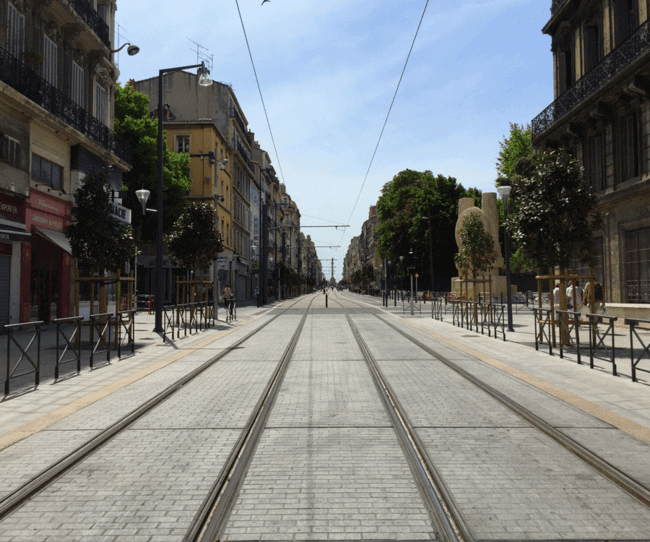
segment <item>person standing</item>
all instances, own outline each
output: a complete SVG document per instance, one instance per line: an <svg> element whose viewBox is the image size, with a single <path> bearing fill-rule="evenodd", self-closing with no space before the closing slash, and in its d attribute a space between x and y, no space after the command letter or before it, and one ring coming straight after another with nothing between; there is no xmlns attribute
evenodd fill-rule
<svg viewBox="0 0 650 542"><path fill-rule="evenodd" d="M572 304L573 308L576 312L580 310L583 304L583 291L578 281L569 281L569 285L566 291L567 301L567 305L570 309L570 304Z"/></svg>
<svg viewBox="0 0 650 542"><path fill-rule="evenodd" d="M232 292L230 288L229 284L227 284L224 289L223 292L224 304L226 309L228 309L232 298Z"/></svg>

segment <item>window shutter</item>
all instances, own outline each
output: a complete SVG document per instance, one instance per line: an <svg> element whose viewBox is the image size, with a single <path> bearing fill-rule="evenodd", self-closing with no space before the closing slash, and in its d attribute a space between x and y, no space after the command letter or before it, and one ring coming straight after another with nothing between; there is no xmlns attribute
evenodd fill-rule
<svg viewBox="0 0 650 542"><path fill-rule="evenodd" d="M81 107L84 108L84 71L77 63L73 61L72 63L71 76L71 96L73 101Z"/></svg>
<svg viewBox="0 0 650 542"><path fill-rule="evenodd" d="M10 2L8 2L7 23L7 49L10 54L17 58L22 59L24 51L25 17L24 15L20 14L14 5Z"/></svg>
<svg viewBox="0 0 650 542"><path fill-rule="evenodd" d="M55 87L57 87L57 75L58 53L58 47L51 39L44 35L43 38L43 54L44 58L43 69L43 75L45 80Z"/></svg>
<svg viewBox="0 0 650 542"><path fill-rule="evenodd" d="M107 91L100 84L96 82L94 88L95 90L94 95L95 93L94 114L95 118L104 124L106 124L107 108Z"/></svg>

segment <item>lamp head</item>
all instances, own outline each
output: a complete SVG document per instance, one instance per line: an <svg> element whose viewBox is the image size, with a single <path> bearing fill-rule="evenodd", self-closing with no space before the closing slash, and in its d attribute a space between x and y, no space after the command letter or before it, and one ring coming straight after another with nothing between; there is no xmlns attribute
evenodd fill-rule
<svg viewBox="0 0 650 542"><path fill-rule="evenodd" d="M507 185L502 185L498 187L497 186L497 190L501 199L505 201L509 196L510 193L512 189L512 187Z"/></svg>
<svg viewBox="0 0 650 542"><path fill-rule="evenodd" d="M127 52L129 56L133 56L137 54L138 53L140 49L137 45L132 44L131 43L127 49Z"/></svg>
<svg viewBox="0 0 650 542"><path fill-rule="evenodd" d="M148 199L150 195L150 191L145 189L141 189L136 191L136 196L142 207L142 211L144 215L146 207L146 206Z"/></svg>
<svg viewBox="0 0 650 542"><path fill-rule="evenodd" d="M211 86L213 82L210 77L210 73L208 69L203 62L202 62L197 74L198 74L199 78L198 84L201 86Z"/></svg>

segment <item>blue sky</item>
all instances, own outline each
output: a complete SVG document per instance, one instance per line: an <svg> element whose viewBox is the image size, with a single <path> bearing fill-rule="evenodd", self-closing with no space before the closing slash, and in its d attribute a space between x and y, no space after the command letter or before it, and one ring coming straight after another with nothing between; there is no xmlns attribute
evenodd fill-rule
<svg viewBox="0 0 650 542"><path fill-rule="evenodd" d="M365 186L360 191L426 1L296 0L238 0L245 25L278 153L273 147L240 22L235 0L186 0L182 3L159 0L153 10L150 3L119 0L116 22L120 27L119 43L132 42L141 47L138 56L119 55L120 81L153 77L161 69L197 63L196 47L189 39L201 44L214 57L212 79L232 85L257 140L269 153L280 178L301 211L303 225L351 224L345 231L328 228L303 229L319 245L342 245L338 249L318 248L320 259L335 258L335 277L340 278L343 260L351 238L359 234L370 207L377 201L382 186L406 168L454 177L465 186L494 192L495 164L500 142L509 132L509 122L527 123L553 101L551 40L540 31L549 18L551 0L457 0L453 2L430 1L404 77Z"/></svg>

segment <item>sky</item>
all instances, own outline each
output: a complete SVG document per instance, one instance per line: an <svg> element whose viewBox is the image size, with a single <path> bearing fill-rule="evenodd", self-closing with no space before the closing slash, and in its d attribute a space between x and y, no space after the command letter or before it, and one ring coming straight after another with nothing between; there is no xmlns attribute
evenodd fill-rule
<svg viewBox="0 0 650 542"><path fill-rule="evenodd" d="M115 44L130 42L140 46L139 55L128 56L125 49L117 56L121 83L158 76L158 70L197 63L197 42L203 55L213 56L212 79L232 86L257 141L269 154L279 178L300 210L302 231L316 243L317 250L328 278L333 257L335 279L341 279L343 260L353 237L358 236L370 210L381 194L381 188L399 172L408 169L455 177L463 186L493 192L500 141L509 134L509 123L527 124L553 101L551 39L540 31L550 17L551 0L457 0L450 2L419 0L270 0L262 5L261 0L196 0L148 2L117 0ZM372 165L368 170L423 12L422 24ZM238 5L248 38L273 137L268 126L240 20ZM350 225L344 229L305 226Z"/></svg>

